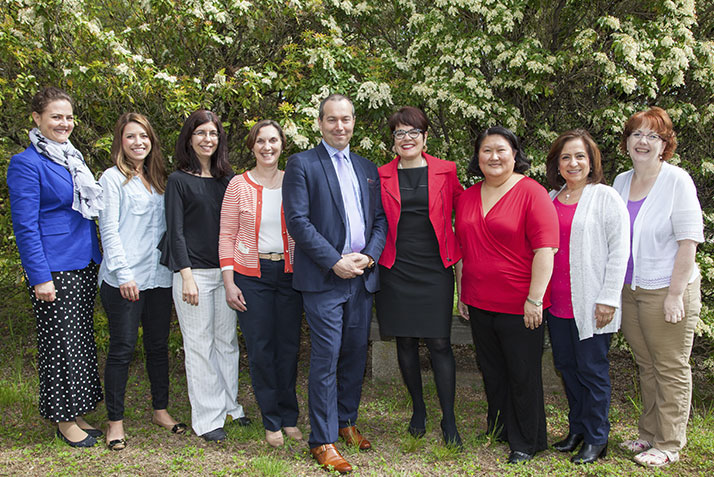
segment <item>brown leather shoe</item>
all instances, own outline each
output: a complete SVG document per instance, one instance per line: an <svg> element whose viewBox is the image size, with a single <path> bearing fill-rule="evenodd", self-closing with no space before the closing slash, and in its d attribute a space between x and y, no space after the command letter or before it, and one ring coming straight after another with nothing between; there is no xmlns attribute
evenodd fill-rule
<svg viewBox="0 0 714 477"><path fill-rule="evenodd" d="M326 444L309 449L312 455L322 467L328 470L333 469L341 473L348 473L352 471L352 467L342 456L337 449L334 444Z"/></svg>
<svg viewBox="0 0 714 477"><path fill-rule="evenodd" d="M361 451L371 450L371 444L359 431L355 426L349 426L351 427L339 428L338 435L349 445L354 445L358 446Z"/></svg>

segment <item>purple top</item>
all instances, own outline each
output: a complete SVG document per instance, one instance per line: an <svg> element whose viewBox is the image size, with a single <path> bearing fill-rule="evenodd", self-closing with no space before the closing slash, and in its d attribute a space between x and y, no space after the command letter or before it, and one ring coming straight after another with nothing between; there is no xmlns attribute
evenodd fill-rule
<svg viewBox="0 0 714 477"><path fill-rule="evenodd" d="M634 201L628 200L627 205L628 212L630 217L630 255L628 261L627 269L624 282L625 284L630 285L632 282L633 266L632 247L632 243L633 231L634 222L646 198L646 197L638 201Z"/></svg>
<svg viewBox="0 0 714 477"><path fill-rule="evenodd" d="M573 219L578 203L570 205L564 204L556 197L553 202L558 216L559 226L559 241L560 245L557 252L554 257L554 264L553 273L551 281L551 304L550 312L554 317L571 319L574 318L571 293L569 253L569 244Z"/></svg>

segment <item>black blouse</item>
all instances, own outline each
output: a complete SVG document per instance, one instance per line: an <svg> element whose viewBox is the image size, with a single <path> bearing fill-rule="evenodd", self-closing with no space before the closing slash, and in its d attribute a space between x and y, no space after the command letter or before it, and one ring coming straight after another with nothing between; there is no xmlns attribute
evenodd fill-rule
<svg viewBox="0 0 714 477"><path fill-rule="evenodd" d="M187 267L199 269L219 268L218 245L220 222L220 212L225 191L233 175L217 179L197 176L181 171L176 171L169 176L165 194L166 234L159 246L162 252L161 263L173 271L178 271Z"/></svg>

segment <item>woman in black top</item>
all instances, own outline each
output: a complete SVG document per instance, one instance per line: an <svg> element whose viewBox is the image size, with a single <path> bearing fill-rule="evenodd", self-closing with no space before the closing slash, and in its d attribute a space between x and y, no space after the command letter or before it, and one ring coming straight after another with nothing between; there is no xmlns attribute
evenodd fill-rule
<svg viewBox="0 0 714 477"><path fill-rule="evenodd" d="M175 156L178 170L169 176L165 196L167 231L162 247L162 263L175 272L173 279L173 298L184 340L185 360L189 397L192 408L192 427L196 433L208 441L221 442L226 436L223 426L228 414L241 425L249 425L250 421L245 416L241 405L237 403L239 349L236 332L236 313L228 306L218 258L218 240L221 205L226 188L233 174L227 155L226 135L219 119L212 111L200 110L191 114L183 126L177 141Z"/></svg>

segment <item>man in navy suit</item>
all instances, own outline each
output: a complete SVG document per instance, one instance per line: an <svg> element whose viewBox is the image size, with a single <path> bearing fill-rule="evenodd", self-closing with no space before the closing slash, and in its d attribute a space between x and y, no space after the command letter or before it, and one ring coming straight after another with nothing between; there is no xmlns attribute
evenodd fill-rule
<svg viewBox="0 0 714 477"><path fill-rule="evenodd" d="M287 163L283 184L283 204L288 230L296 244L294 263L293 287L303 293L305 313L311 332L311 357L309 379L309 408L311 431L308 443L315 458L323 467L332 467L342 473L351 471L351 466L340 454L334 444L339 437L365 451L372 446L355 428L366 359L373 293L379 289L378 272L375 266L385 243L387 224L381 204L379 177L377 167L367 159L350 152L349 143L353 133L355 120L353 103L344 95L332 94L320 103L318 123L323 139L317 147L291 156Z"/></svg>

